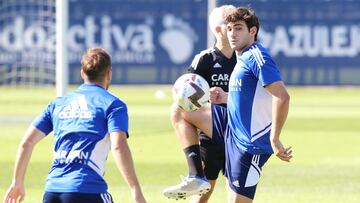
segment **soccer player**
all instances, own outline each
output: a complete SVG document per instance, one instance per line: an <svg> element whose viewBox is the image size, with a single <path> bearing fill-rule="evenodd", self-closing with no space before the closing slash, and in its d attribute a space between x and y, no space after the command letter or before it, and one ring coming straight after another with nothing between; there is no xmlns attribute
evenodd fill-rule
<svg viewBox="0 0 360 203"><path fill-rule="evenodd" d="M287 117L290 97L281 79L279 71L276 65L271 58L268 52L261 44L257 42L257 34L259 30L259 21L253 10L243 7L239 7L227 15L225 22L227 25L227 33L231 47L236 51L237 56L237 63L230 77L229 88L229 93L224 92L221 88L215 87L210 89L210 101L213 103L227 103L227 113L217 115L212 117L213 125L217 123L226 122L225 141L226 162L225 167L225 176L227 177L229 186L229 202L234 203L251 203L255 195L256 187L260 177L262 167L273 152L281 160L289 162L293 156L291 147L285 148L280 140L280 134ZM193 133L190 126L193 125L207 133L212 129L197 120L201 118L193 113L182 112L181 116L182 126L188 126L187 133ZM208 111L210 104L202 107L202 111ZM211 119L211 115L208 114L208 118L202 117L202 119Z"/></svg>
<svg viewBox="0 0 360 203"><path fill-rule="evenodd" d="M190 195L186 191L193 187L192 185L200 182L203 186L199 188L203 194L209 187L209 192L201 196L194 197L192 202L205 203L208 201L216 183L220 170L224 171L225 161L225 152L223 138L221 138L222 132L217 131L219 128L215 128L213 133L221 134L213 139L209 138L203 131L198 134L183 134L184 127L181 123L181 116L182 110L177 105L173 105L172 110L172 123L185 154L189 168L189 174L184 183L174 187L170 187L164 190L164 195L171 198L181 198ZM236 63L236 57L235 53L229 44L226 32L226 27L224 23L225 14L231 9L235 9L235 7L230 5L224 5L213 9L209 16L209 25L210 29L215 36L216 42L215 46L202 51L194 57L193 61L188 70L190 72L198 74L205 78L210 87L219 87L227 92L230 75L233 70ZM210 114L218 114L218 111L226 111L214 104L211 108L214 113L199 110L193 113L198 113L200 117ZM204 120L204 122L208 122L207 126L211 127L211 120ZM185 192L185 195L178 195L177 192ZM226 104L219 104L225 107ZM192 140L188 140L190 135ZM201 161L204 163L202 168ZM199 144L199 136L200 138L200 147Z"/></svg>
<svg viewBox="0 0 360 203"><path fill-rule="evenodd" d="M37 143L53 131L54 135L54 155L51 168L47 177L43 199L43 203L108 203L113 202L111 195L107 192L108 188L104 179L105 165L108 153L111 148L116 163L131 191L134 202L141 203L146 202L136 175L130 149L127 143L128 133L128 117L126 104L118 98L107 91L112 77L111 62L110 55L102 48L91 48L83 55L81 73L84 83L76 90L52 101L30 126L24 136L19 146L14 171L12 183L6 193L4 203L11 203L23 200L25 195L24 180L27 167L33 150Z"/></svg>
<svg viewBox="0 0 360 203"><path fill-rule="evenodd" d="M254 11L245 7L239 7L227 16L225 22L227 25L227 33L231 47L235 50L238 56L236 65L230 79L228 94L218 88L212 89L210 100L215 103L222 103L227 101L228 125L225 137L226 153L226 176L230 187L229 202L240 203L248 203L252 202L255 194L257 184L259 180L262 167L273 153L283 161L289 161L292 157L291 147L285 148L279 138L288 113L290 97L280 76L279 70L267 51L261 44L257 42L257 36L259 29L259 21Z"/></svg>

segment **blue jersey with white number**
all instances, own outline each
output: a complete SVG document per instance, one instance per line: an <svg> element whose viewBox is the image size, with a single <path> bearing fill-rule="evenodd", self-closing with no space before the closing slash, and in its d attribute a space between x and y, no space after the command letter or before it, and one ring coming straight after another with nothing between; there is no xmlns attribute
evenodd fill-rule
<svg viewBox="0 0 360 203"><path fill-rule="evenodd" d="M272 123L272 96L264 87L281 79L279 71L277 67L271 58L267 50L258 43L254 43L252 46L245 49L241 55L237 59L237 63L232 74L231 75L229 85L228 108L229 127L231 131L237 146L250 153L256 154L273 153L270 143L269 136Z"/></svg>
<svg viewBox="0 0 360 203"><path fill-rule="evenodd" d="M33 123L35 127L47 135L52 131L54 135L54 155L52 165L46 181L45 191L50 192L68 192L91 193L105 193L107 190L107 185L104 179L105 164L110 147L109 133L116 131L121 131L128 132L128 117L126 104L100 86L93 84L83 84L77 90L62 97L56 98Z"/></svg>

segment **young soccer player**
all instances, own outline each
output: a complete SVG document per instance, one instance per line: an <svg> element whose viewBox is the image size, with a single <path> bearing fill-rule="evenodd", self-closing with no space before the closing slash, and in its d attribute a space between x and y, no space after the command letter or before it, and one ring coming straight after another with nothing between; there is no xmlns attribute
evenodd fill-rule
<svg viewBox="0 0 360 203"><path fill-rule="evenodd" d="M226 152L226 174L230 189L229 202L240 203L248 203L252 202L260 176L262 167L273 152L283 161L289 161L292 157L291 147L285 148L279 138L288 113L290 97L280 76L279 70L271 58L268 52L261 44L257 42L257 36L259 29L259 21L253 10L243 7L239 7L227 16L225 21L227 25L228 36L231 47L235 50L238 56L236 65L230 79L229 90L228 94L218 88L213 89L211 95L211 102L220 103L227 101L228 122L228 126L225 138Z"/></svg>
<svg viewBox="0 0 360 203"><path fill-rule="evenodd" d="M279 71L266 49L257 42L257 35L259 28L259 21L253 10L243 7L239 7L227 15L225 23L227 24L227 32L230 44L237 54L237 63L231 75L229 85L229 92L227 93L220 88L215 87L210 90L210 99L212 103L222 103L227 102L227 113L223 114L218 114L217 117L212 117L214 124L227 120L225 139L226 159L225 172L230 188L229 193L229 202L234 203L251 203L255 195L256 187L260 177L262 167L273 152L279 158L284 161L289 161L292 157L291 147L285 148L280 140L281 131L287 117L290 97L281 79ZM209 132L211 128L198 121L199 117L192 113L182 112L183 126L187 126L191 129L191 124L201 129L205 132ZM209 104L202 109L205 111L209 109ZM189 128L185 133L193 133ZM207 119L212 118L209 113Z"/></svg>
<svg viewBox="0 0 360 203"><path fill-rule="evenodd" d="M130 150L127 143L128 133L128 117L126 104L118 98L107 91L112 77L111 62L110 56L104 49L98 48L90 49L83 55L81 73L84 83L76 90L52 101L31 125L27 131L18 149L12 182L5 196L4 203L11 203L23 200L25 195L24 180L26 171L33 149L39 141L46 137L52 130L54 134L54 155L51 168L46 180L45 191L43 198L43 203L108 203L113 202L111 195L107 192L108 188L104 179L105 165L108 153L111 148L116 163L131 191L134 202L141 203L146 202L136 175Z"/></svg>
<svg viewBox="0 0 360 203"><path fill-rule="evenodd" d="M198 191L190 191L194 184L199 184L203 186L198 189L205 193L209 188L209 192L201 196L195 196L192 202L202 203L206 203L210 197L216 183L220 170L224 171L225 161L225 150L222 136L221 128L215 128L211 134L216 133L220 135L215 137L221 139L212 139L203 132L192 136L191 140L183 134L183 128L187 126L182 126L181 116L182 110L173 104L171 119L172 117L172 123L185 154L189 168L189 175L182 184L171 187L164 190L164 195L170 198L180 198L177 192L186 193L185 197ZM194 57L193 61L189 68L189 72L198 74L205 78L210 87L219 87L227 92L230 75L233 70L236 63L236 57L235 53L229 44L226 32L226 27L224 23L225 14L231 9L235 9L235 7L230 5L224 5L213 9L209 16L209 25L210 29L215 36L216 42L215 46L202 51ZM203 111L199 110L193 113L198 113L200 118L202 115L207 116L207 113L218 115L218 111L225 111L225 109L221 108L214 104L211 112L204 113ZM211 126L211 120L203 120L208 123L207 125ZM221 104L223 107L227 104ZM199 136L200 138L200 147L199 144ZM190 134L185 135L190 137ZM201 165L202 160L203 166Z"/></svg>

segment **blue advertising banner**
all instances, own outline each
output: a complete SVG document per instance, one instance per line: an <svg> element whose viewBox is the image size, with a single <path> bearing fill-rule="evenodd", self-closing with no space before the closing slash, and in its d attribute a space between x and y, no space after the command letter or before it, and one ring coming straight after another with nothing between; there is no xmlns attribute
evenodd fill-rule
<svg viewBox="0 0 360 203"><path fill-rule="evenodd" d="M69 66L69 83L81 83L80 64L81 56L86 49L92 47L104 47L112 54L113 84L171 84L186 70L195 55L207 47L207 30L208 0L202 0L85 0L69 0L69 25L67 35ZM259 39L268 49L281 70L284 81L291 85L360 85L360 1L354 0L217 0L216 5L231 4L238 6L251 6L260 18L260 27ZM51 1L34 0L32 1L0 1L0 84L55 84L55 0Z"/></svg>
<svg viewBox="0 0 360 203"><path fill-rule="evenodd" d="M17 85L20 84L24 85L33 84L55 84L55 49L56 45L55 20L55 1L0 1L0 85L5 84Z"/></svg>
<svg viewBox="0 0 360 203"><path fill-rule="evenodd" d="M281 0L243 0L239 1L219 0L217 5L228 4L232 4L236 6L248 6L254 9L260 20L260 28L259 39L270 52L276 62L282 70L284 80L289 84L302 85L333 85L360 84L360 17L359 13L360 7L360 1L348 0L299 0L295 1Z"/></svg>
<svg viewBox="0 0 360 203"><path fill-rule="evenodd" d="M135 83L139 84L152 83L171 83L175 81L176 77L186 70L192 59L195 54L206 47L207 39L207 1L191 0L175 0L171 1L165 0L104 0L100 1L84 0L71 0L69 6L70 10L69 27L68 35L69 45L70 82L80 82L79 71L79 63L81 55L86 48L99 46L108 49L112 56L113 68L113 83Z"/></svg>

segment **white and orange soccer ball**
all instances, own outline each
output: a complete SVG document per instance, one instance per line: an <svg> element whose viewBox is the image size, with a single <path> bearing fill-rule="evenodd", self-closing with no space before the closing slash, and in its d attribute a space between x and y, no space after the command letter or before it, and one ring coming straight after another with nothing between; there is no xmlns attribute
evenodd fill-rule
<svg viewBox="0 0 360 203"><path fill-rule="evenodd" d="M179 77L175 82L172 90L173 98L174 102L178 104L178 106L186 111L191 112L197 110L209 101L209 86L206 80L201 76L197 74L191 73L186 73Z"/></svg>

